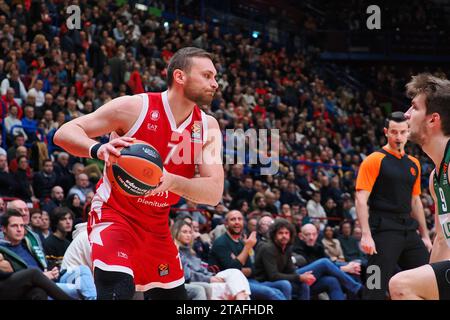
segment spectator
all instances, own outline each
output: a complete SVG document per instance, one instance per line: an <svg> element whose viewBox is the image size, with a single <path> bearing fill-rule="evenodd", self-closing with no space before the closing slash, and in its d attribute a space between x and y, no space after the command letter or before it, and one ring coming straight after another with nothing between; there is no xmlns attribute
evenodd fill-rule
<svg viewBox="0 0 450 320"><path fill-rule="evenodd" d="M29 105L27 105L24 109L24 116L21 121L22 123L23 129L25 132L29 143L36 141L37 137L36 130L37 132L38 122L35 118L35 114L34 107Z"/></svg>
<svg viewBox="0 0 450 320"><path fill-rule="evenodd" d="M81 201L78 195L76 194L71 194L67 199L66 203L67 207L71 210L74 216L74 226L78 224L79 223L83 222L83 206L81 205Z"/></svg>
<svg viewBox="0 0 450 320"><path fill-rule="evenodd" d="M46 199L42 202L41 203L42 209L47 212L52 213L55 208L62 207L64 203L64 193L63 189L59 186L54 186L56 187L53 187L50 195L50 199Z"/></svg>
<svg viewBox="0 0 450 320"><path fill-rule="evenodd" d="M39 172L34 175L33 180L33 190L35 190L36 197L42 202L47 198L51 196L51 192L52 188L56 185L56 181L57 179L56 174L54 171L53 161L50 159L45 159L43 162L43 169Z"/></svg>
<svg viewBox="0 0 450 320"><path fill-rule="evenodd" d="M9 169L7 161L7 157L4 155L0 155L0 196L4 197L8 197L13 195L15 191L14 187L15 183L13 175L9 172Z"/></svg>
<svg viewBox="0 0 450 320"><path fill-rule="evenodd" d="M57 177L58 181L59 182L62 178L66 176L70 176L69 160L69 156L70 155L65 152L60 152L57 157L57 161L54 166L54 171Z"/></svg>
<svg viewBox="0 0 450 320"><path fill-rule="evenodd" d="M269 241L269 234L268 232L270 227L274 221L273 217L269 214L265 214L260 217L259 217L257 221L256 232L257 242L254 248L255 253L257 253L260 247Z"/></svg>
<svg viewBox="0 0 450 320"><path fill-rule="evenodd" d="M30 212L30 226L32 231L39 235L40 235L41 231L42 223L42 212L38 209L31 209Z"/></svg>
<svg viewBox="0 0 450 320"><path fill-rule="evenodd" d="M17 171L18 167L18 158L22 156L27 157L28 157L28 149L24 146L18 146L15 151L15 158L10 161L9 164L9 168L12 173L14 173ZM31 171L26 172L30 175L31 175Z"/></svg>
<svg viewBox="0 0 450 320"><path fill-rule="evenodd" d="M295 230L288 220L282 219L278 219L270 226L269 233L270 241L261 246L258 251L255 258L255 278L260 281L267 281L288 280L291 284L292 288L292 292L296 299L301 300L310 300L310 295L309 286L313 284L316 280L311 271L306 272L300 275L296 273L296 269L291 259L292 251L292 244L294 240ZM292 296L287 299L291 300Z"/></svg>
<svg viewBox="0 0 450 320"><path fill-rule="evenodd" d="M193 233L193 249L198 257L202 260L206 262L208 260L211 243L211 239L208 234L203 234L198 231L200 231L199 224L197 221L193 220L191 224L192 225Z"/></svg>
<svg viewBox="0 0 450 320"><path fill-rule="evenodd" d="M50 219L49 215L47 211L42 211L41 220L41 226L39 235L40 237L41 242L42 242L51 235L50 224Z"/></svg>
<svg viewBox="0 0 450 320"><path fill-rule="evenodd" d="M21 213L16 210L11 210L3 217L2 224L2 229L5 235L5 240L0 243L0 249L5 259L9 261L15 271L31 268L40 269L45 276L51 280L58 280L57 285L65 292L75 299L82 297L90 299L92 295L97 296L91 285L86 291L83 284L90 282L85 280L81 282L83 285L78 287L66 281L71 281L72 277L75 283L77 278L86 277L86 273L82 273L78 270L67 272L60 278L59 270L56 266L51 271L46 271L47 263L45 259L37 258L35 247L30 245L28 241L24 241L25 235L24 220ZM92 274L88 273L92 279L89 281L93 283Z"/></svg>
<svg viewBox="0 0 450 320"><path fill-rule="evenodd" d="M2 96L2 99L0 100L0 104L2 108L0 115L1 119L4 119L7 115L11 106L15 105L18 109L17 119L18 118L20 119L22 116L22 110L21 106L17 103L14 97L15 92L13 88L8 88L6 94L7 95Z"/></svg>
<svg viewBox="0 0 450 320"><path fill-rule="evenodd" d="M345 261L349 262L352 261L357 261L363 265L367 265L367 258L365 254L361 251L358 240L352 236L352 226L350 222L346 221L341 223L340 230L341 234L339 238L339 241L341 244L345 258Z"/></svg>
<svg viewBox="0 0 450 320"><path fill-rule="evenodd" d="M300 235L301 239L297 237L294 244L293 251L304 258L307 264L297 269L297 274L302 274L307 271L312 271L317 280L311 287L311 294L314 295L324 291L327 292L331 300L344 300L345 296L343 290L344 287L352 298L361 296L363 286L346 273L355 274L359 274L360 270L360 265L356 263L350 263L344 266L338 267L329 260L326 256L323 247L316 242L318 234L317 229L313 224L307 224L302 227Z"/></svg>
<svg viewBox="0 0 450 320"><path fill-rule="evenodd" d="M35 83L34 87L31 88L28 92L28 96L35 96L35 104L34 106L40 110L43 105L44 105L45 101L45 94L43 90L43 81L41 80L37 80Z"/></svg>
<svg viewBox="0 0 450 320"><path fill-rule="evenodd" d="M203 215L201 211L197 210L197 204L189 200L185 200L187 202L179 207L181 209L187 209L189 210L185 211L180 210L178 213L179 215L187 213L191 213L190 214L195 222L196 221L201 225L202 225L206 224L207 220L205 216Z"/></svg>
<svg viewBox="0 0 450 320"><path fill-rule="evenodd" d="M27 96L27 92L25 87L23 83L20 78L19 71L17 68L13 68L10 72L8 76L1 83L1 96L6 95L8 88L13 88L15 92L15 99L18 105L21 105L23 101L25 101Z"/></svg>
<svg viewBox="0 0 450 320"><path fill-rule="evenodd" d="M66 168L64 168L64 175L58 177L57 184L61 186L63 189L65 194L69 195L68 194L70 190L76 183L76 179L75 177L82 173L84 173L85 167L82 163L77 162L72 165L72 169L70 170L68 174L66 174ZM63 162L66 160L62 160Z"/></svg>
<svg viewBox="0 0 450 320"><path fill-rule="evenodd" d="M250 256L253 248L256 243L256 233L253 233L244 241L242 237L244 227L242 214L239 211L233 210L226 214L225 221L226 233L215 240L211 249L209 260L208 262L210 266L215 266L222 270L233 268L240 270L249 280L251 295L251 299L285 300L290 297L291 287L290 282L281 280L274 282L266 282L260 283L253 278L253 263Z"/></svg>
<svg viewBox="0 0 450 320"><path fill-rule="evenodd" d="M67 238L68 234L72 231L73 223L73 212L65 206L60 208L56 208L52 213L50 221L51 228L52 234L47 237L44 241L44 249L46 256L48 262L50 267L55 266L60 267L65 253L71 242Z"/></svg>
<svg viewBox="0 0 450 320"><path fill-rule="evenodd" d="M332 262L345 262L345 258L339 241L338 239L334 238L334 228L329 225L325 227L324 233L324 237L322 240L322 244L324 248L325 254L330 258Z"/></svg>
<svg viewBox="0 0 450 320"><path fill-rule="evenodd" d="M21 134L18 134L14 136L14 143L7 151L7 158L9 164L16 156L16 149L20 146L25 146L25 136Z"/></svg>
<svg viewBox="0 0 450 320"><path fill-rule="evenodd" d="M20 134L24 136L27 141L28 137L22 127L22 122L18 117L19 108L15 105L10 105L8 114L4 119L4 124L7 134L11 137L16 136L14 135ZM13 129L12 131L10 130Z"/></svg>
<svg viewBox="0 0 450 320"><path fill-rule="evenodd" d="M339 220L343 218L342 217L338 212L337 205L335 201L331 197L326 200L323 208L324 208L327 217L330 218L328 224L329 225L333 227L338 225L339 224Z"/></svg>
<svg viewBox="0 0 450 320"><path fill-rule="evenodd" d="M20 198L26 202L38 203L39 201L34 194L33 188L31 184L31 178L30 180L31 171L29 167L29 163L27 157L22 155L17 158L18 167L17 170L14 174L14 176L16 183L16 188L15 192L16 196Z"/></svg>
<svg viewBox="0 0 450 320"><path fill-rule="evenodd" d="M227 269L215 274L207 270L200 259L196 255L192 248L192 236L193 232L191 224L183 220L178 220L171 228L172 236L178 246L180 253L184 271L187 282L200 285L206 288L209 298L214 297L225 300L249 300L250 290L247 278L237 269Z"/></svg>
<svg viewBox="0 0 450 320"><path fill-rule="evenodd" d="M50 297L55 300L71 300L73 299L69 296L52 281L42 273L35 269L26 269L15 272L4 272L0 270L0 300L46 300ZM0 254L0 262L9 262L3 259L3 255Z"/></svg>
<svg viewBox="0 0 450 320"><path fill-rule="evenodd" d="M236 199L242 199L246 201L248 202L246 203L251 203L256 193L256 192L253 188L253 179L250 177L246 177L248 178L245 178L243 186L238 190L236 197Z"/></svg>
<svg viewBox="0 0 450 320"><path fill-rule="evenodd" d="M91 187L89 185L89 180L87 175L83 173L81 173L76 176L76 180L75 185L69 190L68 197L72 194L77 194L80 199L81 203L81 205L84 205L86 201L86 197L88 193L93 191Z"/></svg>
<svg viewBox="0 0 450 320"><path fill-rule="evenodd" d="M322 207L321 202L321 195L319 191L315 191L313 194L312 199L308 201L307 206L308 216L311 218L317 218L315 219L314 219L314 223L320 225L320 230L322 231L327 223L325 209Z"/></svg>

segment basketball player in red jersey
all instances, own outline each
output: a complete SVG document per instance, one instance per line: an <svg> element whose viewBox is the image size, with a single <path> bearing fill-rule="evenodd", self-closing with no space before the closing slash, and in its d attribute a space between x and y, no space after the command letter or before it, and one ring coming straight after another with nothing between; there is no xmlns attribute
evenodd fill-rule
<svg viewBox="0 0 450 320"><path fill-rule="evenodd" d="M199 106L210 104L218 87L215 77L217 73L210 54L199 48L187 47L177 51L168 64L168 90L161 93L149 93L116 98L102 106L94 112L66 123L55 133L54 142L75 156L103 159L110 166L109 155L121 156L117 148L128 147L134 139L146 141L158 149L164 164L164 171L160 185L145 197L125 197L112 187L105 174L100 182L93 200L88 225L89 237L92 249L92 258L95 282L99 299L131 299L135 291L143 291L151 299L186 299L183 273L178 253L170 234L168 219L170 206L177 203L181 197L197 203L215 205L220 201L223 190L224 175L221 157L221 143L222 139L217 121L200 110ZM109 143L100 144L92 138L111 133ZM200 176L194 177L197 162Z"/></svg>

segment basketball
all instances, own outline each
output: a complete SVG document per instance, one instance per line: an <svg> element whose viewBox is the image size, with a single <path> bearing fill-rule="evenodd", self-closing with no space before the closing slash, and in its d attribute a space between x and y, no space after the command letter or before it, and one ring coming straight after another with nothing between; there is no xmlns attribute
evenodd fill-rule
<svg viewBox="0 0 450 320"><path fill-rule="evenodd" d="M111 184L112 188L127 196L137 197L146 195L151 190L156 188L163 173L163 167L162 160L159 153L153 146L146 142L139 140L135 140L130 146L120 149L121 157L116 157L110 154L111 160L111 166L107 167L106 175Z"/></svg>

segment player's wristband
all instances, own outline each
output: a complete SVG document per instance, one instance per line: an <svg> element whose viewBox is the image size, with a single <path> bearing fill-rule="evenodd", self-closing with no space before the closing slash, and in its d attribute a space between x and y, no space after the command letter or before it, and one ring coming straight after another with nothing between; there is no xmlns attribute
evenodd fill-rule
<svg viewBox="0 0 450 320"><path fill-rule="evenodd" d="M93 145L92 145L89 150L89 154L92 159L98 159L98 154L97 154L99 149L102 145L102 143L98 143Z"/></svg>

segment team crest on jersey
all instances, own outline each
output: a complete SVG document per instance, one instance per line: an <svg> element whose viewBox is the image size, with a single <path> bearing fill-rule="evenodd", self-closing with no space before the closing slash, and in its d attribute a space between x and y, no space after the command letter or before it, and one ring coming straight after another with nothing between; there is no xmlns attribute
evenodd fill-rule
<svg viewBox="0 0 450 320"><path fill-rule="evenodd" d="M444 162L443 169L444 174L447 174L448 169L448 165L449 164L445 163Z"/></svg>
<svg viewBox="0 0 450 320"><path fill-rule="evenodd" d="M191 132L191 141L195 143L202 143L201 135L202 131L202 126L201 121L194 121L194 124L192 125Z"/></svg>
<svg viewBox="0 0 450 320"><path fill-rule="evenodd" d="M165 276L169 274L169 264L161 264L158 266L159 276Z"/></svg>
<svg viewBox="0 0 450 320"><path fill-rule="evenodd" d="M153 110L155 111L152 111L150 116L151 118L151 120L155 121L159 120L160 116L160 115L158 110Z"/></svg>
<svg viewBox="0 0 450 320"><path fill-rule="evenodd" d="M416 176L416 171L414 167L412 167L411 166L410 171L413 176Z"/></svg>

